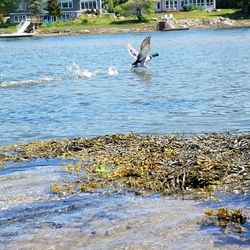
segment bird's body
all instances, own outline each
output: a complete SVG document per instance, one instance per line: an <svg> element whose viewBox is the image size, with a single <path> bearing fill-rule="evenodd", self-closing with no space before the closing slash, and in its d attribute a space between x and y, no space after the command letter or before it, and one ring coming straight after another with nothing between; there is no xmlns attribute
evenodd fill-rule
<svg viewBox="0 0 250 250"><path fill-rule="evenodd" d="M158 55L160 54L156 53L149 55L148 54L150 50L150 36L147 36L142 42L140 46L140 50L139 53L130 45L132 44L127 43L127 48L131 56L135 59L136 59L134 63L132 64L132 68L141 67L146 67L145 64L152 60L153 57L160 56Z"/></svg>

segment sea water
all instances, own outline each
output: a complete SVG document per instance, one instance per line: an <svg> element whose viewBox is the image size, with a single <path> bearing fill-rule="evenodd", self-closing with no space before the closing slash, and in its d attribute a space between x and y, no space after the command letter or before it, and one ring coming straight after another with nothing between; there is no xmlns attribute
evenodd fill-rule
<svg viewBox="0 0 250 250"><path fill-rule="evenodd" d="M0 40L0 144L6 144L41 139L80 136L92 136L111 133L158 133L162 134L177 133L230 132L244 132L250 130L250 29L229 29L227 30L208 30L173 32L136 33L100 35L51 37L22 39ZM130 70L130 66L134 59L128 53L125 47L126 42L130 42L138 51L141 42L147 35L151 35L151 53L158 52L160 56L153 59L148 65L148 69L140 72Z"/></svg>

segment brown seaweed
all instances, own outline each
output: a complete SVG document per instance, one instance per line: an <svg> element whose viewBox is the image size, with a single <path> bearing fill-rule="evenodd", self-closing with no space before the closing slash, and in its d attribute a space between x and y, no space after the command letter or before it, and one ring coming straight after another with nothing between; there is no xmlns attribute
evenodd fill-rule
<svg viewBox="0 0 250 250"><path fill-rule="evenodd" d="M205 212L206 220L204 220L203 224L207 225L211 225L218 226L225 232L229 231L230 232L242 233L247 231L247 229L243 226L247 221L247 215L243 213L244 212L240 209L235 209L223 208L224 207L220 208L216 211L212 210L209 210Z"/></svg>
<svg viewBox="0 0 250 250"><path fill-rule="evenodd" d="M38 141L25 144L8 146L0 148L0 164L3 165L10 161L28 161L40 158L58 158L75 159L76 163L70 163L67 167L69 174L76 177L69 179L66 186L65 180L52 186L53 192L61 193L78 191L87 192L96 191L103 188L117 191L124 190L131 190L141 194L156 192L164 194L195 192L210 192L216 189L229 192L236 192L249 193L250 189L250 135L246 134L235 135L215 133L188 137L187 136L169 135L163 136L157 135L117 134L87 138L77 138L61 140ZM14 153L8 154L9 150Z"/></svg>

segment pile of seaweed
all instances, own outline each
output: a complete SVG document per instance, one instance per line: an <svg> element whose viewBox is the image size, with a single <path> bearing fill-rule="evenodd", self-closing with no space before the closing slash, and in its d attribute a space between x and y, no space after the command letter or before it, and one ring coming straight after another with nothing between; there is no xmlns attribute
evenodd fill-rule
<svg viewBox="0 0 250 250"><path fill-rule="evenodd" d="M63 158L76 160L66 166L71 178L54 183L51 187L53 191L58 193L71 192L90 192L102 189L111 190L117 192L127 190L141 194L152 193L171 194L191 192L195 190L211 191L217 189L224 191L238 193L249 193L250 189L250 134L244 134L234 135L213 133L209 134L191 136L179 135L158 135L116 134L87 138L77 138L60 140L38 141L20 145L5 146L0 148L0 165L4 165L8 162L30 161L39 158Z"/></svg>
<svg viewBox="0 0 250 250"><path fill-rule="evenodd" d="M241 209L230 209L222 207L217 210L218 211L210 210L206 211L205 214L206 218L203 223L205 225L217 226L221 228L223 232L228 232L228 233L232 232L241 233L247 232L247 227L246 229L243 225L247 222L247 215L243 213Z"/></svg>

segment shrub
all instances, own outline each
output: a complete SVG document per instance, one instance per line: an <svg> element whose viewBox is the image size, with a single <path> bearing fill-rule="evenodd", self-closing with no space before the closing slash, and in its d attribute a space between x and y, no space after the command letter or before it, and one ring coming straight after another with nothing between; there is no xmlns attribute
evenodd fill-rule
<svg viewBox="0 0 250 250"><path fill-rule="evenodd" d="M4 24L4 18L3 14L0 14L0 24Z"/></svg>
<svg viewBox="0 0 250 250"><path fill-rule="evenodd" d="M185 5L184 7L183 5L183 10L186 11L203 10L202 9L202 8L198 6L194 5Z"/></svg>
<svg viewBox="0 0 250 250"><path fill-rule="evenodd" d="M128 16L132 17L132 16L136 17L140 20L144 20L145 19L145 15L147 15L151 16L154 12L154 1L150 0L130 0L126 2L118 5L114 8L114 10L115 14L123 16Z"/></svg>
<svg viewBox="0 0 250 250"><path fill-rule="evenodd" d="M81 24L88 24L89 23L87 18L83 18L85 19L82 19Z"/></svg>

